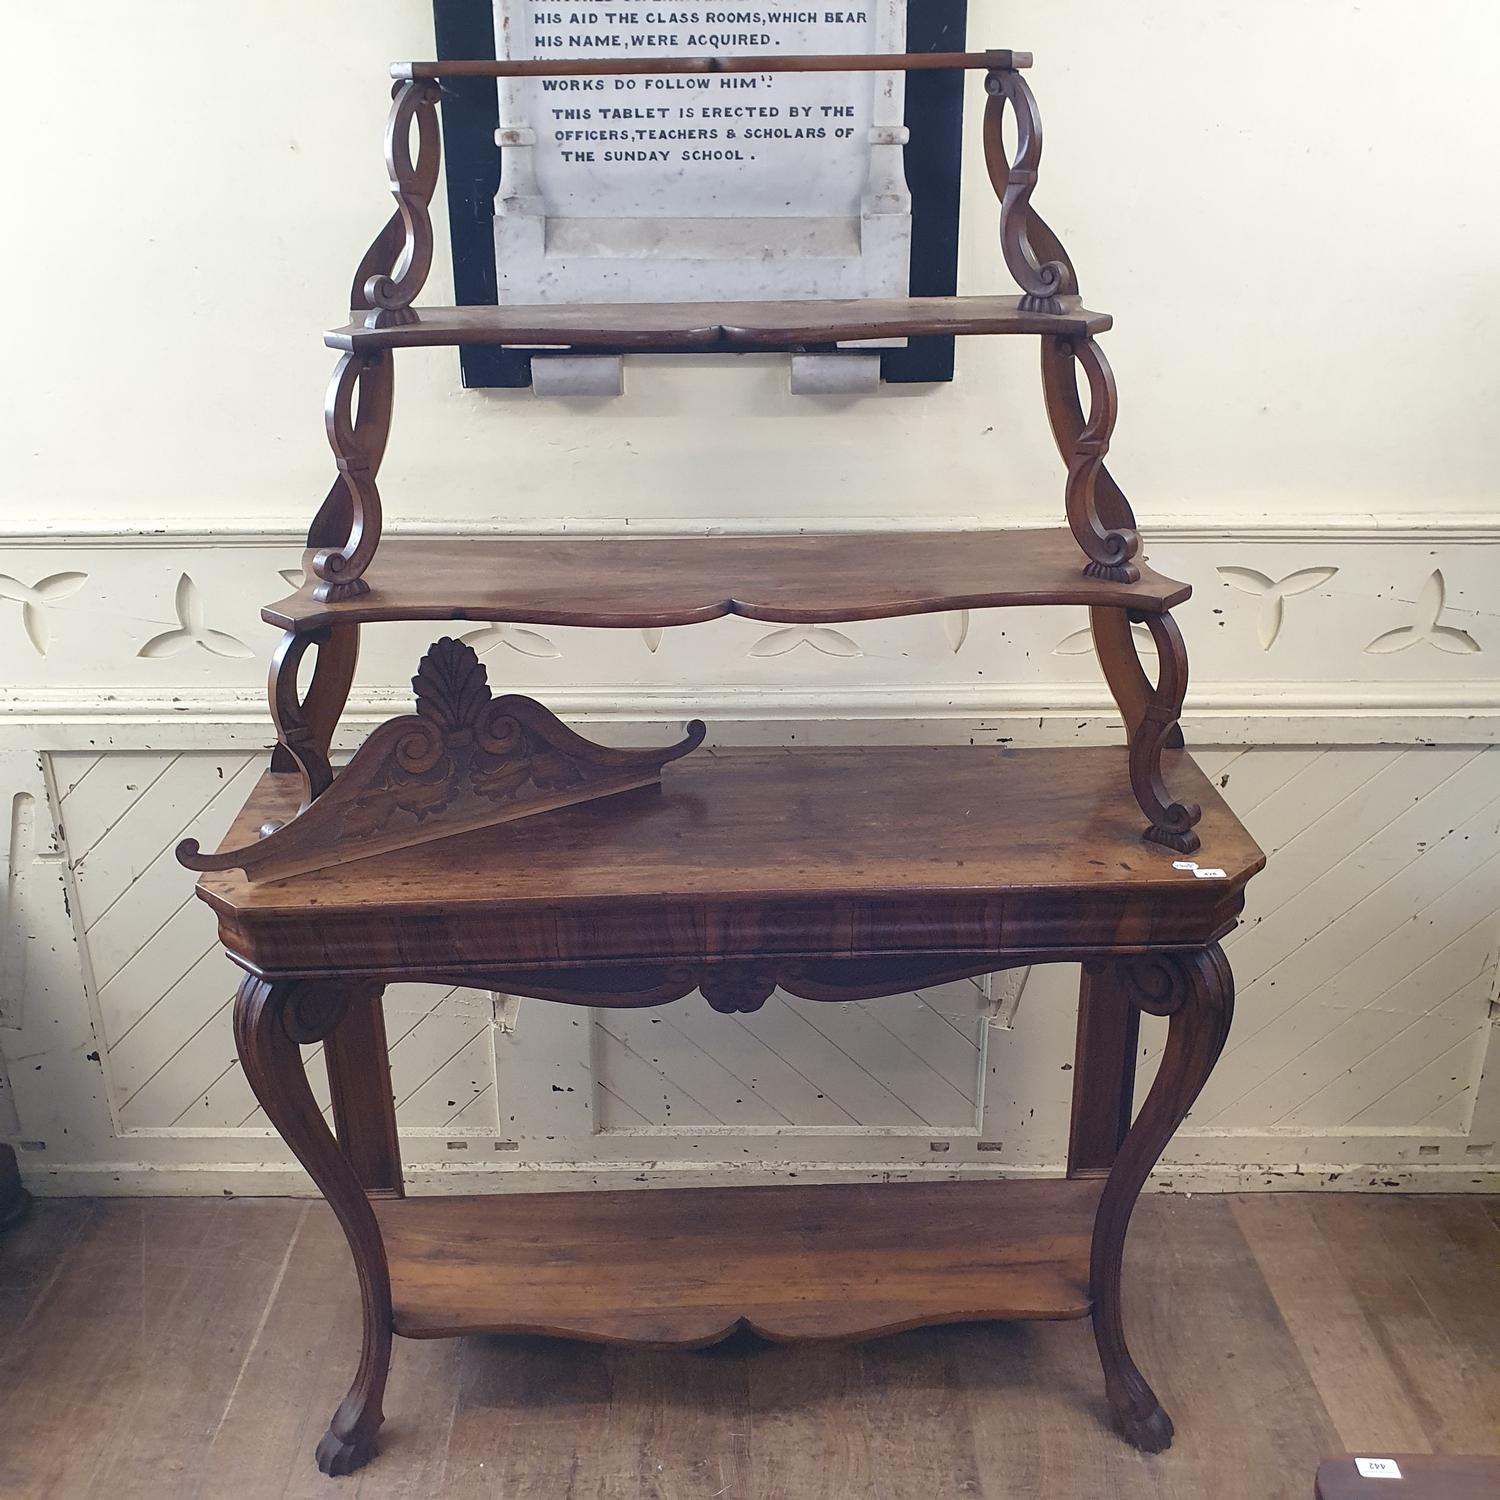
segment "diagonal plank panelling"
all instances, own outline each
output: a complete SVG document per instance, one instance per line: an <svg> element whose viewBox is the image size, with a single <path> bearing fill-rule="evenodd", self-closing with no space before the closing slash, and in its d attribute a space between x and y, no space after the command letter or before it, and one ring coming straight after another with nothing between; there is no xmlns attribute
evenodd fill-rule
<svg viewBox="0 0 1500 1500"><path fill-rule="evenodd" d="M980 987L970 980L922 992L850 1004L816 1004L777 992L762 1011L747 1016L719 1017L696 995L675 1006L649 1011L597 1011L594 1038L594 1081L599 1094L599 1129L629 1131L643 1126L680 1129L734 1127L754 1131L839 1127L852 1131L902 1128L929 1131L974 1131L983 1065Z"/></svg>
<svg viewBox="0 0 1500 1500"><path fill-rule="evenodd" d="M1267 869L1250 887L1245 924L1226 943L1238 986L1237 1019L1223 1060L1190 1117L1194 1128L1205 1133L1291 1129L1313 1134L1467 1131L1486 1052L1500 933L1500 759L1493 748L1347 748L1245 751L1220 768L1225 794L1271 857ZM1146 1047L1148 1069L1159 1055L1158 1027Z"/></svg>
<svg viewBox="0 0 1500 1500"><path fill-rule="evenodd" d="M106 1044L112 1103L122 1129L205 1131L269 1128L238 1068L229 1025L229 1006L239 974L219 949L212 913L192 896L191 880L173 858L175 841L189 830L209 845L224 833L265 762L261 755L117 754L98 756L59 754L53 760L88 957ZM435 986L395 985L386 998L399 1121L405 1128L497 1128L489 997ZM327 1107L327 1083L320 1066L310 1070L321 1104Z"/></svg>

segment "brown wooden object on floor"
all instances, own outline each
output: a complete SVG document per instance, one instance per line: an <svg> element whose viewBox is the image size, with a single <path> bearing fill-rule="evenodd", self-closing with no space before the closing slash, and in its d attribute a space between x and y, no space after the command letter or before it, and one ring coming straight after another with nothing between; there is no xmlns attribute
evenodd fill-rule
<svg viewBox="0 0 1500 1500"><path fill-rule="evenodd" d="M1354 1455L1326 1460L1317 1468L1315 1500L1493 1500L1500 1491L1500 1457L1454 1456L1371 1453L1369 1457L1393 1460L1399 1469L1399 1477L1365 1477L1358 1473Z"/></svg>
<svg viewBox="0 0 1500 1500"><path fill-rule="evenodd" d="M1123 1309L1122 1250L1140 1188L1213 1069L1229 1028L1233 985L1220 947L1264 858L1182 748L1187 652L1171 612L1191 591L1147 567L1131 506L1106 465L1119 405L1114 377L1098 340L1112 320L1083 306L1074 263L1036 210L1042 127L1023 52L876 57L628 58L398 64L384 151L395 209L358 264L324 414L337 472L307 534L303 585L263 614L285 632L267 683L277 749L218 853L181 844L230 956L246 973L233 1009L236 1042L249 1086L337 1214L359 1272L363 1355L316 1455L325 1474L348 1474L375 1453L394 1338L525 1331L661 1347L709 1344L742 1327L782 1341L844 1339L963 1319L1092 1318L1113 1424L1138 1449L1165 1448L1174 1429L1127 1347ZM392 982L443 982L580 1006L641 1008L700 996L725 1015L757 1011L778 988L816 1003L867 999L1047 961L1083 964L1067 1174L1064 1179L406 1200L381 999ZM430 204L439 179L441 78L984 68L986 165L998 204L998 247L1020 295L694 304L417 308L435 250ZM384 547L378 475L391 428L396 350L467 343L678 353L827 349L848 341L940 335L1038 337L1047 416L1065 469L1063 529L674 538L400 539ZM793 626L1022 605L1084 607L1125 745L1021 751L995 747L707 752L700 721L667 749L616 750L585 739L531 698L493 694L471 646L447 637L432 645L414 677L415 711L380 725L337 772L331 752L368 623L460 620L655 630L735 615ZM1139 1014L1167 1017L1167 1047L1145 1104L1132 1110ZM303 1045L323 1042L335 1129L326 1124L303 1071Z"/></svg>

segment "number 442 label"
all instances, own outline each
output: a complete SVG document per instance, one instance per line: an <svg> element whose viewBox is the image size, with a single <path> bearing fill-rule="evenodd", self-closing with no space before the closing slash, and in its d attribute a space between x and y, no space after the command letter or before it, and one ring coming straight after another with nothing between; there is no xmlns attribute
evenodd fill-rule
<svg viewBox="0 0 1500 1500"><path fill-rule="evenodd" d="M1363 1478L1385 1478L1398 1479L1402 1477L1400 1468L1395 1460L1387 1458L1372 1458L1356 1457L1355 1461L1356 1471Z"/></svg>

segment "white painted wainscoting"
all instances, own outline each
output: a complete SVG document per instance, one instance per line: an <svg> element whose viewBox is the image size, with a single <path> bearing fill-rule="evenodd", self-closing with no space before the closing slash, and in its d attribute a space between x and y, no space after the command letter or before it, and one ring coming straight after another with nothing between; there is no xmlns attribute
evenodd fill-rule
<svg viewBox="0 0 1500 1500"><path fill-rule="evenodd" d="M1494 521L1458 518L1407 527L1219 521L1148 525L1153 563L1197 589L1181 616L1193 662L1188 739L1272 859L1229 946L1239 986L1238 1018L1225 1059L1157 1177L1180 1189L1268 1186L1494 1188L1500 1159L1500 1068L1485 1069L1494 1026L1500 910L1500 657ZM293 537L261 532L0 538L0 651L5 662L0 774L8 820L0 898L0 1135L17 1143L29 1183L41 1192L289 1192L308 1186L251 1098L234 1058L227 1011L235 976L171 849L183 834L216 840L265 762L264 664L275 635L256 618L299 556ZM1076 970L1058 966L859 1004L825 1007L778 996L757 1016L718 1017L698 997L653 1011L595 1012L433 986L393 986L386 1003L408 1176L422 1190L765 1178L1056 1171L1065 1152ZM793 629L736 619L661 633L466 626L497 688L528 690L606 739L662 737L669 722L701 713L719 743L1096 742L1118 735L1078 611L996 612ZM437 626L369 629L346 744L405 702L403 683ZM1143 1083L1160 1040L1151 1027L1143 1038Z"/></svg>

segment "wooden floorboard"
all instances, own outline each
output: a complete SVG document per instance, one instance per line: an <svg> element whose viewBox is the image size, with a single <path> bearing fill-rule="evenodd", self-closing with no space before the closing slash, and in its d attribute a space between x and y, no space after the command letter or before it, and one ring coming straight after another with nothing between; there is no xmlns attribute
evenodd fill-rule
<svg viewBox="0 0 1500 1500"><path fill-rule="evenodd" d="M310 1453L357 1360L357 1295L338 1226L322 1203L286 1200L112 1200L39 1203L30 1222L0 1239L0 1496L13 1500L151 1496L151 1500L291 1500L296 1497L404 1500L503 1496L511 1500L909 1500L913 1497L1085 1496L1090 1500L1306 1500L1319 1459L1346 1449L1500 1455L1500 1222L1494 1200L1303 1195L1144 1199L1129 1243L1126 1315L1139 1359L1178 1424L1171 1451L1146 1458L1105 1429L1101 1382L1087 1324L969 1325L918 1330L865 1345L769 1347L743 1336L707 1352L642 1352L524 1337L397 1342L381 1457L351 1480L322 1479Z"/></svg>

